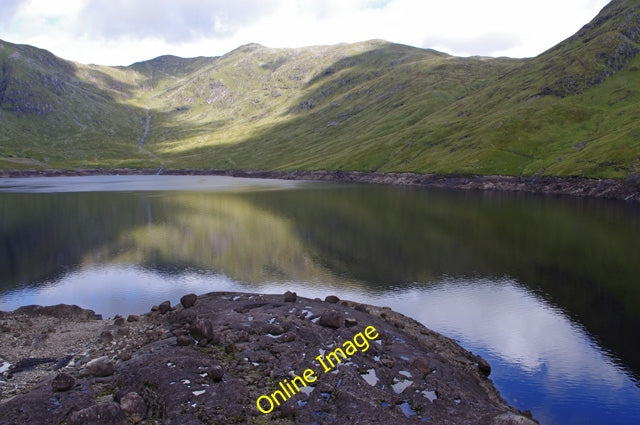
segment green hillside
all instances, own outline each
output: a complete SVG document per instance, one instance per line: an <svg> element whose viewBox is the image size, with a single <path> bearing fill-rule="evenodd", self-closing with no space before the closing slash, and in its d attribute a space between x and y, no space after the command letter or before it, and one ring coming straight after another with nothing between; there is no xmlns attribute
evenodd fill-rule
<svg viewBox="0 0 640 425"><path fill-rule="evenodd" d="M411 171L421 173L583 176L594 177L623 177L640 171L640 0L614 0L593 20L573 36L533 59L454 57L439 52L378 41L292 49L272 49L255 44L245 45L221 57L184 59L167 55L126 67L109 67L71 63L37 48L0 42L0 169L149 167L302 170Z"/></svg>

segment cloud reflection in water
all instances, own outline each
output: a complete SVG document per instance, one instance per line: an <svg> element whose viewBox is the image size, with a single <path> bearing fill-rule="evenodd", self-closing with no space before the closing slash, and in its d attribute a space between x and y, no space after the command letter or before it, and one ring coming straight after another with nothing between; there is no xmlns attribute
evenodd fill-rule
<svg viewBox="0 0 640 425"><path fill-rule="evenodd" d="M557 418L562 405L572 406L563 413L563 423L607 423L611 417L619 417L615 410L627 411L630 424L640 417L640 389L627 372L619 367L592 339L583 328L572 321L566 314L549 304L539 296L525 289L512 280L456 280L450 279L428 287L418 287L378 301L383 302L437 331L455 339L468 349L488 359L493 367L492 378L503 395L518 407L533 410L540 423L558 423L545 416L551 405L556 405L555 411L549 416Z"/></svg>
<svg viewBox="0 0 640 425"><path fill-rule="evenodd" d="M190 292L233 291L281 293L288 289L296 290L302 296L323 298L331 292L342 298L391 307L435 330L455 339L468 349L488 359L493 367L492 378L503 395L518 407L532 410L541 423L554 423L546 414L551 405L556 405L550 417L558 419L558 405L572 406L563 416L564 423L606 423L609 414L619 418L614 412L621 409L629 413L630 423L634 423L633 416L640 417L640 390L627 373L602 351L581 326L575 324L569 317L537 295L525 289L512 280L476 280L446 279L434 284L373 294L364 287L357 289L352 284L347 290L315 283L285 282L246 285L221 274L184 271L173 274L161 273L134 265L87 266L46 285L15 290L0 296L0 310L11 310L21 305L38 304L74 303L110 317L116 314L144 313L153 305L167 299L176 304L182 295ZM590 406L599 407L592 413Z"/></svg>

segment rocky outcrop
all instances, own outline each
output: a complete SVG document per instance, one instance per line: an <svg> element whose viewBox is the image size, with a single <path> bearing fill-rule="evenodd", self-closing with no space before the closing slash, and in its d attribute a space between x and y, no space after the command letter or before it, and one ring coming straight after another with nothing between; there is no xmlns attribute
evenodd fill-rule
<svg viewBox="0 0 640 425"><path fill-rule="evenodd" d="M312 299L279 295L262 295L238 293L214 293L199 296L188 308L178 305L163 314L157 309L121 326L130 330L125 335L116 334L113 341L101 343L100 333L116 326L109 321L87 319L93 312L58 319L75 328L85 326L84 344L73 346L64 340L66 332L52 337L42 351L54 358L73 348L72 361L57 373L43 366L34 382L22 382L20 390L13 397L3 392L0 404L0 423L29 424L90 423L99 424L152 423L200 424L205 423L384 423L407 424L420 423L533 424L532 420L503 401L488 378L490 367L484 360L463 349L451 340L390 309L343 301ZM23 321L30 320L32 333L54 319L36 314L43 309L31 308L1 315L0 319L11 335ZM2 389L15 384L26 371L3 378ZM2 356L25 355L24 346L16 344ZM189 344L179 343L188 338Z"/></svg>
<svg viewBox="0 0 640 425"><path fill-rule="evenodd" d="M579 94L591 87L601 83L625 68L640 51L640 6L632 0L614 0L609 3L592 21L584 26L574 35L536 58L541 65L543 74L549 79L556 79L552 83L544 88L540 94L562 97Z"/></svg>

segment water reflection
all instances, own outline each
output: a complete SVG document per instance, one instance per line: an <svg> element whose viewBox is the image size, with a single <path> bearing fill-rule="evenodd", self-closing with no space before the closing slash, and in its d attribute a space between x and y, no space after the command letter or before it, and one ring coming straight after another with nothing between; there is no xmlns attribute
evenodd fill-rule
<svg viewBox="0 0 640 425"><path fill-rule="evenodd" d="M448 279L428 285L416 285L412 288L381 294L364 287L328 287L320 282L265 282L258 286L233 280L224 275L186 271L177 274L160 272L133 265L114 265L101 267L92 266L68 274L60 279L37 288L19 290L5 295L4 305L11 309L20 305L66 302L86 306L107 316L143 312L161 300L168 299L175 303L186 292L203 293L213 291L249 291L265 293L280 293L293 288L301 295L313 298L326 296L328 290L343 299L353 299L377 305L387 305L456 340L468 349L488 359L493 366L492 378L504 397L511 403L523 409L531 409L541 423L550 424L626 423L634 424L640 415L640 391L630 375L593 341L582 327L573 322L560 310L511 280L466 280Z"/></svg>
<svg viewBox="0 0 640 425"><path fill-rule="evenodd" d="M34 177L6 179L0 179L0 192L15 193L67 193L90 192L123 192L156 190L169 191L218 191L264 190L303 187L308 183L298 181L288 181L268 179L241 179L223 176L217 176L213 178L209 176L188 176L145 175L131 176L107 175L103 176Z"/></svg>
<svg viewBox="0 0 640 425"><path fill-rule="evenodd" d="M245 291L249 290L224 275L208 274L187 271L177 274L162 273L131 264L121 265L88 266L67 274L53 281L44 282L40 285L16 290L5 293L0 304L0 310L12 310L23 305L48 305L60 303L74 304L89 308L106 317L112 317L116 315L140 314L149 310L151 306L165 300L171 300L175 305L186 292L201 293L230 290Z"/></svg>
<svg viewBox="0 0 640 425"><path fill-rule="evenodd" d="M26 304L76 303L108 316L142 312L166 298L175 302L186 292L202 293L217 290L280 292L291 289L305 296L325 296L332 291L342 297L392 307L460 341L467 348L488 358L494 368L492 376L502 394L514 405L532 410L544 423L636 423L640 394L630 376L639 375L640 288L637 284L640 268L636 258L640 239L640 209L617 203L496 194L427 191L392 187L323 185L199 177L187 179L156 176L148 177L112 177L49 181L29 180L0 181L0 233L0 311Z"/></svg>
<svg viewBox="0 0 640 425"><path fill-rule="evenodd" d="M612 423L635 423L640 416L640 391L630 374L623 372L613 358L600 348L584 330L559 309L552 306L539 297L512 281L469 281L447 280L428 289L416 288L394 297L389 304L395 308L403 307L412 317L457 340L464 346L488 359L494 368L492 378L504 396L518 407L533 410L541 423L589 424Z"/></svg>

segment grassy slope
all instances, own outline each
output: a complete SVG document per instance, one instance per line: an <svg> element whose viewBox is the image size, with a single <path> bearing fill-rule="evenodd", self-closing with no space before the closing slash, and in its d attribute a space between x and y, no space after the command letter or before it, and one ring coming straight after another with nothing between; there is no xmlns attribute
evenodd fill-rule
<svg viewBox="0 0 640 425"><path fill-rule="evenodd" d="M568 40L533 59L456 58L437 52L378 41L297 49L270 49L257 45L245 45L219 58L187 59L165 56L123 68L85 66L60 60L49 53L30 47L0 43L0 168L143 167L273 169L303 169L405 171L438 173L532 175L540 173L560 176L621 177L640 171L640 132L638 103L640 99L640 12L637 0L617 0L608 5L595 19ZM141 150L137 145L144 130L147 107L151 116L151 129Z"/></svg>
<svg viewBox="0 0 640 425"><path fill-rule="evenodd" d="M136 76L129 72L107 67L81 65L59 59L49 52L31 47L0 42L0 125L0 167L5 168L33 167L39 164L44 167L59 167L65 164L80 165L93 165L142 164L146 157L137 151L130 142L141 137L144 127L140 122L145 113L131 101L138 84Z"/></svg>

